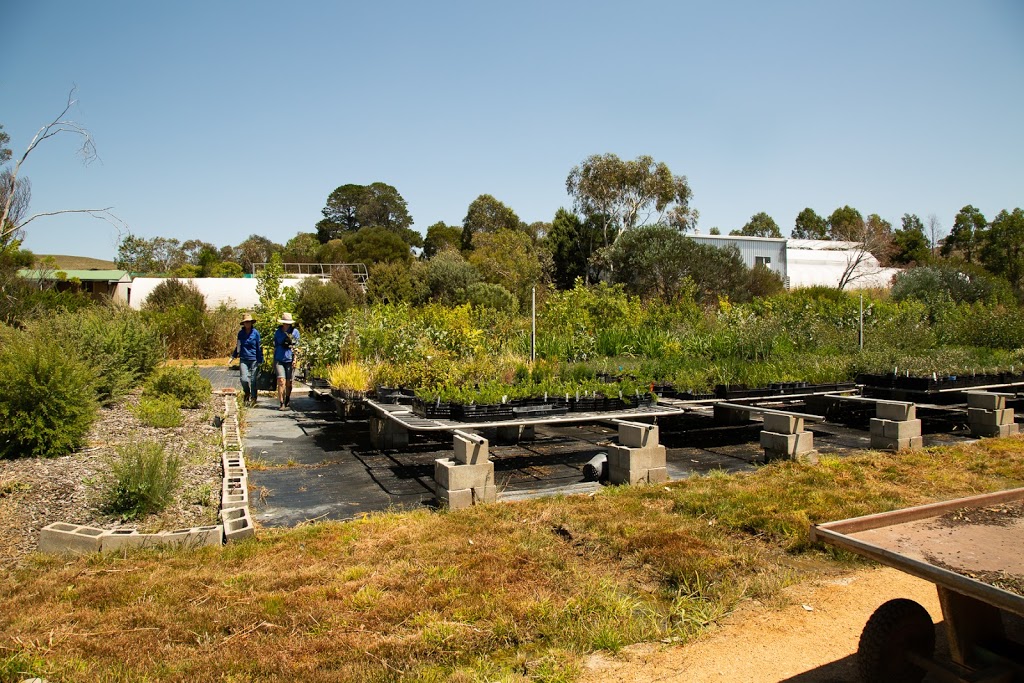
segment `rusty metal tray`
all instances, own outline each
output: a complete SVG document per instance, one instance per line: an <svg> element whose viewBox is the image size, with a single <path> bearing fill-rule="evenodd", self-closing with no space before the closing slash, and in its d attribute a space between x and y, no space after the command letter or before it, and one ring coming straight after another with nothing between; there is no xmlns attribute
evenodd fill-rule
<svg viewBox="0 0 1024 683"><path fill-rule="evenodd" d="M1024 488L1019 488L811 526L811 538L861 555L1001 609L1024 616L1024 596L1018 593L1024 583ZM1014 589L1005 590L1000 585Z"/></svg>

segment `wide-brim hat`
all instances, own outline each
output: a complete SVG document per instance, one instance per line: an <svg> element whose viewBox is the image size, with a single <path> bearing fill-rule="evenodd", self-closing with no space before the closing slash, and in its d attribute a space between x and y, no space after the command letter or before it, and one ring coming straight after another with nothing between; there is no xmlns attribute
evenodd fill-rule
<svg viewBox="0 0 1024 683"><path fill-rule="evenodd" d="M254 318L250 312L245 312L242 319L239 324L243 324L247 322L255 323L256 322Z"/></svg>
<svg viewBox="0 0 1024 683"><path fill-rule="evenodd" d="M283 313L281 318L279 320L279 324L283 324L294 325L294 321L290 313Z"/></svg>

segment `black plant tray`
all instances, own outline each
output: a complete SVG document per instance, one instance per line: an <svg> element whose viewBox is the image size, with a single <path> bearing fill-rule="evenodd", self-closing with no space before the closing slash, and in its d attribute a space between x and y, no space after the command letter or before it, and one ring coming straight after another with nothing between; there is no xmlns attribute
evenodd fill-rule
<svg viewBox="0 0 1024 683"><path fill-rule="evenodd" d="M522 405L513 407L513 413L516 418L527 418L544 417L562 415L567 413L569 409L566 404L559 405L549 402L533 405Z"/></svg>
<svg viewBox="0 0 1024 683"><path fill-rule="evenodd" d="M413 413L418 416L428 419L448 419L452 417L452 404L444 402L439 403L435 401L426 402L418 398L414 398L412 402Z"/></svg>
<svg viewBox="0 0 1024 683"><path fill-rule="evenodd" d="M605 397L586 397L578 398L570 397L568 401L568 408L569 412L596 412L604 410Z"/></svg>
<svg viewBox="0 0 1024 683"><path fill-rule="evenodd" d="M376 388L375 395L377 400L382 403L388 403L406 405L411 405L415 399L415 392L404 387L396 388L380 386Z"/></svg>
<svg viewBox="0 0 1024 683"><path fill-rule="evenodd" d="M475 422L509 420L514 418L513 406L509 404L451 404L451 414L453 419L469 422Z"/></svg>

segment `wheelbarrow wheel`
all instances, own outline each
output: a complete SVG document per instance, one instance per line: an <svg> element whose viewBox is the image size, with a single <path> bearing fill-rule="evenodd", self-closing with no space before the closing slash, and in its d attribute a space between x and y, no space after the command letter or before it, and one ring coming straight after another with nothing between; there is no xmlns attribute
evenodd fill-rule
<svg viewBox="0 0 1024 683"><path fill-rule="evenodd" d="M923 657L932 658L935 646L935 630L930 614L919 604L909 599L894 599L883 604L871 616L861 634L858 651L858 669L861 680L867 683L919 683L925 676L925 670L913 664L907 656L910 651Z"/></svg>

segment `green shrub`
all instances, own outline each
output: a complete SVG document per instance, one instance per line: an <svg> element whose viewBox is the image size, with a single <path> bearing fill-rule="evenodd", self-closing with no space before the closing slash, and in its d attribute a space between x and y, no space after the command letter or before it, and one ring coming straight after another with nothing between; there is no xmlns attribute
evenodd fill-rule
<svg viewBox="0 0 1024 683"><path fill-rule="evenodd" d="M130 407L130 412L146 426L161 428L169 428L181 426L183 418L178 400L171 396L143 396L137 405Z"/></svg>
<svg viewBox="0 0 1024 683"><path fill-rule="evenodd" d="M61 456L81 446L98 410L95 395L96 376L93 370L73 353L48 339L42 339L26 333L5 335L5 343L0 351L0 458Z"/></svg>
<svg viewBox="0 0 1024 683"><path fill-rule="evenodd" d="M911 298L918 299L933 308L949 301L956 303L1013 303L1015 299L1011 286L1005 279L993 276L966 265L959 267L942 263L941 265L914 268L895 275L891 295L894 300L901 301Z"/></svg>
<svg viewBox="0 0 1024 683"><path fill-rule="evenodd" d="M192 282L183 282L175 278L170 278L165 280L152 290L144 304L146 310L165 312L178 307L185 307L202 312L206 310L206 304L205 297Z"/></svg>
<svg viewBox="0 0 1024 683"><path fill-rule="evenodd" d="M489 308L500 311L517 312L519 305L517 297L501 285L482 282L470 284L466 291L467 301L474 306Z"/></svg>
<svg viewBox="0 0 1024 683"><path fill-rule="evenodd" d="M181 367L167 367L159 370L151 380L145 391L144 396L169 396L175 398L183 408L197 408L202 406L209 397L212 388L211 383L200 375L197 369Z"/></svg>
<svg viewBox="0 0 1024 683"><path fill-rule="evenodd" d="M238 328L239 312L222 305L213 311L204 311L185 306L178 306L165 311L151 311L146 314L161 337L166 347L167 357L177 359L196 359L217 357L228 355L234 347Z"/></svg>
<svg viewBox="0 0 1024 683"><path fill-rule="evenodd" d="M302 280L297 288L296 293L295 315L306 329L316 329L325 321L342 313L352 305L349 297L339 284L332 282L325 283L314 277L307 277Z"/></svg>
<svg viewBox="0 0 1024 683"><path fill-rule="evenodd" d="M107 488L105 509L126 519L137 518L163 509L171 500L179 479L180 460L177 456L165 454L163 445L155 442L145 441L126 445L118 449L118 456L112 463L112 478Z"/></svg>
<svg viewBox="0 0 1024 683"><path fill-rule="evenodd" d="M97 374L96 392L101 404L108 404L140 385L164 358L164 346L157 328L145 315L122 306L111 305L92 308L42 319L32 326L33 334L42 338L54 337L68 341L78 355L95 369Z"/></svg>

